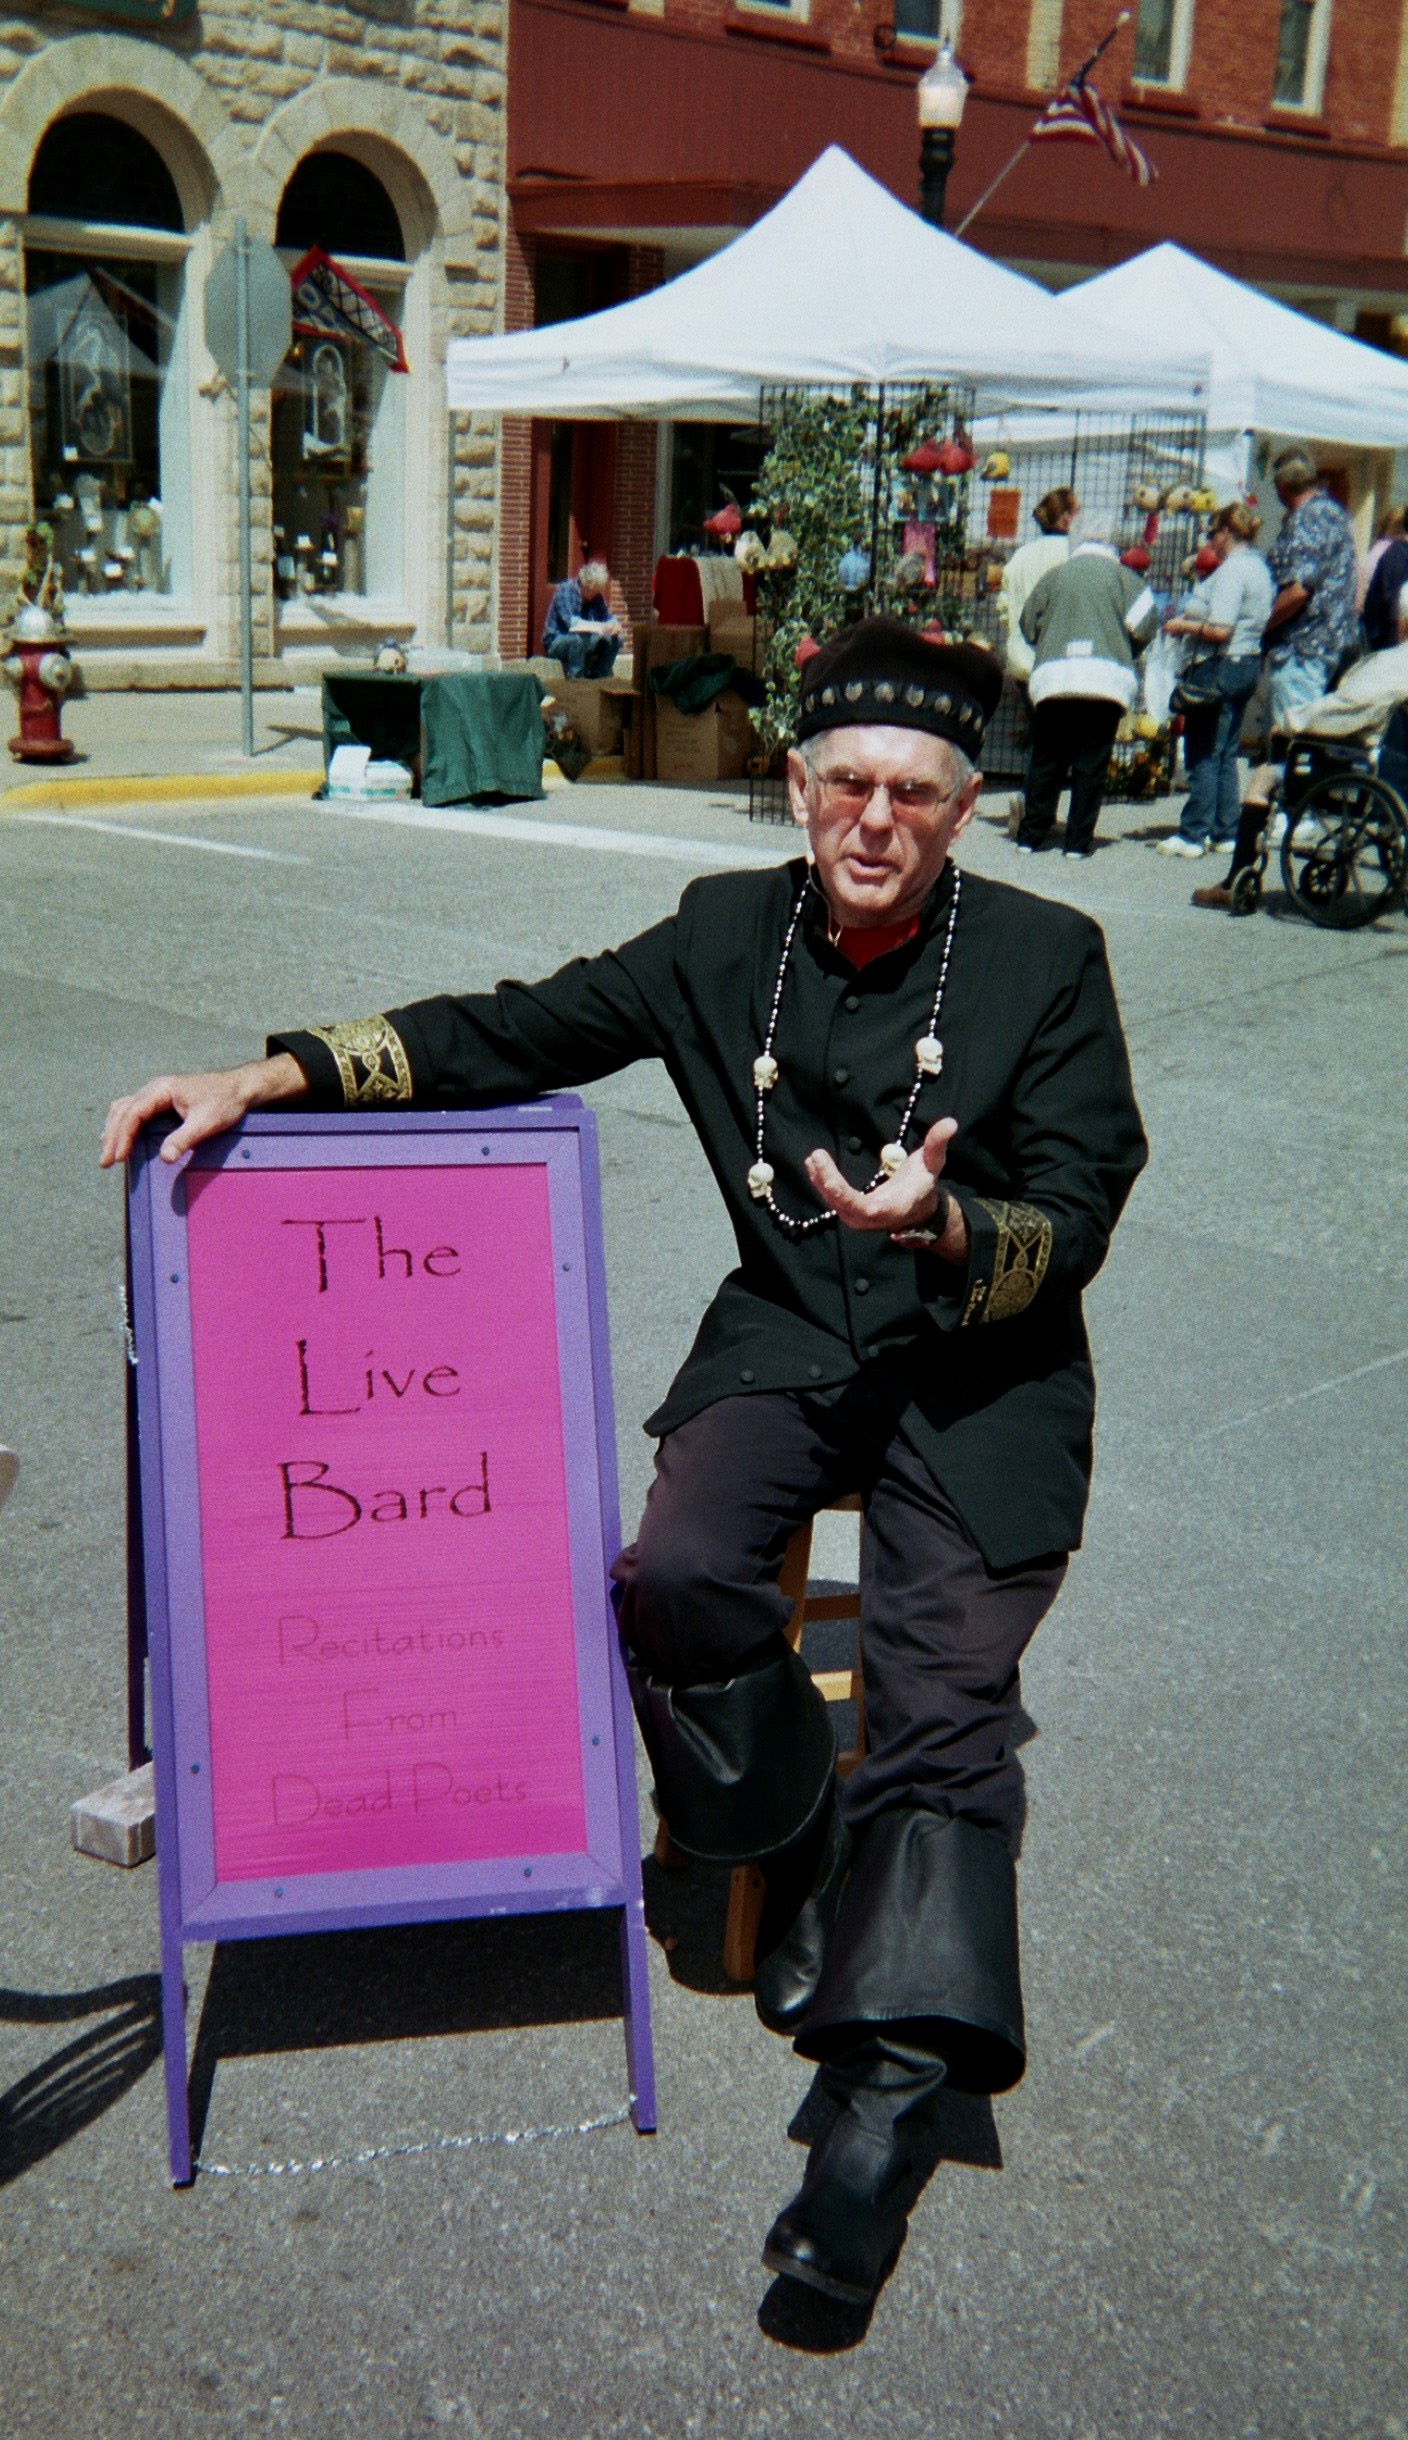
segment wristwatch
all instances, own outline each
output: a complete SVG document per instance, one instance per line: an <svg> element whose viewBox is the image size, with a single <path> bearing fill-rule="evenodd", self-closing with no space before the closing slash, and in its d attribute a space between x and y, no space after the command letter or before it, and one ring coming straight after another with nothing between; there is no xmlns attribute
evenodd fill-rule
<svg viewBox="0 0 1408 2440"><path fill-rule="evenodd" d="M922 1226L893 1233L891 1241L922 1250L932 1250L939 1246L946 1235L951 1214L952 1199L941 1185L936 1188L938 1198L935 1211L930 1222Z"/></svg>

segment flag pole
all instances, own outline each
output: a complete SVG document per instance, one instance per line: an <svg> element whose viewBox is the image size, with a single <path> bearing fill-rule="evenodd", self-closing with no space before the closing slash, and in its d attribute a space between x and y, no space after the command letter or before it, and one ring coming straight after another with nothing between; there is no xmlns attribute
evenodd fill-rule
<svg viewBox="0 0 1408 2440"><path fill-rule="evenodd" d="M1029 132L953 232L960 239L968 227L983 210L1029 149L1032 138ZM1127 8L1121 10L1112 25L1095 48L1058 90L1064 91L1081 85L1130 19L1132 12Z"/></svg>

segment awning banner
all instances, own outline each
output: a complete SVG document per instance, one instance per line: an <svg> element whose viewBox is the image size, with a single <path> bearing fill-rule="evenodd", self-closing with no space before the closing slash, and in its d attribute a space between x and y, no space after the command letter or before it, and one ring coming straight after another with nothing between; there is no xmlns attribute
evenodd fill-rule
<svg viewBox="0 0 1408 2440"><path fill-rule="evenodd" d="M331 335L356 338L373 347L393 371L405 373L409 370L400 330L351 275L319 247L312 247L290 272L294 330L306 336Z"/></svg>

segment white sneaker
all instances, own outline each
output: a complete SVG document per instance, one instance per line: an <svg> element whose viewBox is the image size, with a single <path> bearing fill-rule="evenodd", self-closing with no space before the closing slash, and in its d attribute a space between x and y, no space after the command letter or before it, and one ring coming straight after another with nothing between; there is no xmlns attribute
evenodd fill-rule
<svg viewBox="0 0 1408 2440"><path fill-rule="evenodd" d="M1203 844L1184 839L1181 835L1175 834L1158 842L1158 852L1166 856L1193 859L1201 858L1205 852Z"/></svg>
<svg viewBox="0 0 1408 2440"><path fill-rule="evenodd" d="M1287 826L1287 818L1284 812L1278 810L1272 818L1267 835L1269 847L1278 847L1285 837Z"/></svg>
<svg viewBox="0 0 1408 2440"><path fill-rule="evenodd" d="M1034 855L1037 851L1033 846L1020 842L1016 842L1016 851L1024 855Z"/></svg>
<svg viewBox="0 0 1408 2440"><path fill-rule="evenodd" d="M1306 817L1297 823L1291 835L1291 844L1301 851L1310 851L1319 846L1327 835L1325 828L1316 817Z"/></svg>

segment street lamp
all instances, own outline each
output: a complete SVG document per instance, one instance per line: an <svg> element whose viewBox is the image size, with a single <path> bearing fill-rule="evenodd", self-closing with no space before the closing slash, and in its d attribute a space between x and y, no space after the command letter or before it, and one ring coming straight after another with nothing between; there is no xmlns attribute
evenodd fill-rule
<svg viewBox="0 0 1408 2440"><path fill-rule="evenodd" d="M917 87L917 109L920 132L920 211L930 225L942 228L947 180L953 164L957 131L962 119L969 81L955 59L951 43L946 36Z"/></svg>

